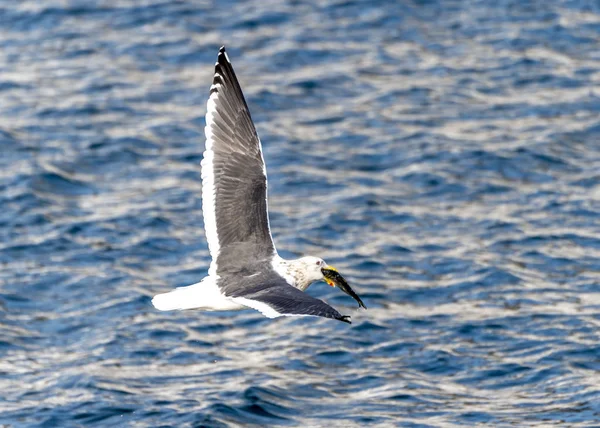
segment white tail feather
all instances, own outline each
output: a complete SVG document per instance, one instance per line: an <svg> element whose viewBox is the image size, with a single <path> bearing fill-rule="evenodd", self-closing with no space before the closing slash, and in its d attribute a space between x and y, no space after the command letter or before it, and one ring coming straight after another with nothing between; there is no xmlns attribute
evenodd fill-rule
<svg viewBox="0 0 600 428"><path fill-rule="evenodd" d="M167 293L157 295L153 298L152 303L156 309L162 311L191 309L216 310L232 310L244 308L244 306L233 301L221 293L215 281L210 277L206 277L200 282L189 286L177 288Z"/></svg>
<svg viewBox="0 0 600 428"><path fill-rule="evenodd" d="M152 303L156 309L163 311L176 310L191 309L197 307L197 305L191 297L193 296L193 290L189 290L189 287L181 287L173 290L167 293L157 295L152 299Z"/></svg>

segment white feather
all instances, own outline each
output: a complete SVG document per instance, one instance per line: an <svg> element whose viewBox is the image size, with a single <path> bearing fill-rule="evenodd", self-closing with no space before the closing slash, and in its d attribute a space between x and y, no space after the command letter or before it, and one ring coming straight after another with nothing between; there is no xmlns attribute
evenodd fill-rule
<svg viewBox="0 0 600 428"><path fill-rule="evenodd" d="M245 305L236 302L221 293L214 279L210 277L206 277L200 282L189 286L177 288L167 293L157 295L153 298L152 303L156 309L163 311L173 310L196 309L202 309L211 311L243 309Z"/></svg>
<svg viewBox="0 0 600 428"><path fill-rule="evenodd" d="M283 316L290 317L315 316L314 315L304 314L287 314L278 312L267 304L266 303L242 297L232 298L235 302L245 306L256 310L262 313L265 317L270 318L275 318Z"/></svg>
<svg viewBox="0 0 600 428"><path fill-rule="evenodd" d="M282 258L276 252L273 256L271 264L276 273L285 279L288 284L295 287L296 283L294 276L290 274L289 266L288 261Z"/></svg>
<svg viewBox="0 0 600 428"><path fill-rule="evenodd" d="M216 277L217 265L217 259L220 251L220 247L217 228L216 216L214 167L213 165L214 153L212 149L213 145L213 134L212 127L214 123L214 116L216 113L216 101L218 98L218 92L213 92L209 98L207 106L205 133L206 138L205 151L201 164L202 170L202 204L204 220L205 232L212 260L209 269L209 276Z"/></svg>
<svg viewBox="0 0 600 428"><path fill-rule="evenodd" d="M241 297L232 298L233 301L240 304L245 306L256 310L260 312L265 316L269 318L274 318L285 315L278 312L274 309L265 303L258 301Z"/></svg>

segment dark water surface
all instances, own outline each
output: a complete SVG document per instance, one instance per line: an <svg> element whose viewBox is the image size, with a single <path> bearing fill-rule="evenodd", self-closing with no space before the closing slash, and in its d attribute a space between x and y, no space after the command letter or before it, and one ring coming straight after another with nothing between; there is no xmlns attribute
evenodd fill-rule
<svg viewBox="0 0 600 428"><path fill-rule="evenodd" d="M316 427L599 426L600 420L600 8L597 2L443 1L218 1L5 1L0 2L0 424L4 427L236 426L249 424ZM370 308L365 312L340 291L317 283L309 291L353 317L353 325L315 318L266 319L253 310L234 313L158 312L149 304L152 295L202 279L209 263L201 212L200 175L205 105L218 46L226 43L263 141L270 182L271 226L282 256L317 255L340 269Z"/></svg>

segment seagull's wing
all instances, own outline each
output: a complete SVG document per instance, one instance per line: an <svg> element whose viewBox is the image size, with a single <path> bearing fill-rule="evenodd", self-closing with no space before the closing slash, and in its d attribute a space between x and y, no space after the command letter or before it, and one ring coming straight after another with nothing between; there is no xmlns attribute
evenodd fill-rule
<svg viewBox="0 0 600 428"><path fill-rule="evenodd" d="M326 303L307 294L286 283L282 278L274 278L255 286L250 285L243 287L239 287L240 292L235 296L231 296L232 301L257 310L270 319L281 316L317 316L334 319L348 323L351 323L349 316L343 316L335 309Z"/></svg>
<svg viewBox="0 0 600 428"><path fill-rule="evenodd" d="M243 257L251 256L260 259L270 258L275 252L269 226L267 202L267 179L261 144L241 89L224 47L219 52L207 107L205 132L206 136L206 148L202 162L202 194L205 229L212 260L209 272L211 276L218 275L219 266L227 266Z"/></svg>

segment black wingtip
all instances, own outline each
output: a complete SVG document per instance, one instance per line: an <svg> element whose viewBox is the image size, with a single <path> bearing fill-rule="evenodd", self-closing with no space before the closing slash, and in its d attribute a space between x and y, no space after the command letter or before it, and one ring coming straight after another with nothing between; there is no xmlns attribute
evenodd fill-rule
<svg viewBox="0 0 600 428"><path fill-rule="evenodd" d="M346 323L351 324L351 317L349 316L341 316L338 320Z"/></svg>
<svg viewBox="0 0 600 428"><path fill-rule="evenodd" d="M227 64L231 64L224 45L219 49L219 51L217 61L218 64L223 64L221 65L227 66Z"/></svg>

